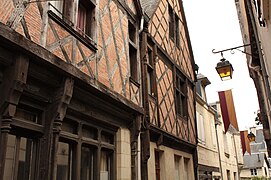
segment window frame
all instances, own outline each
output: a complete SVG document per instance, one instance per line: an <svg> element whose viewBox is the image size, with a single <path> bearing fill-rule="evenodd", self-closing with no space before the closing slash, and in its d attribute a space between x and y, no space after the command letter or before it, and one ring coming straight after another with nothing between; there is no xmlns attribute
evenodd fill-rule
<svg viewBox="0 0 271 180"><path fill-rule="evenodd" d="M128 35L129 53L130 71L130 79L135 82L138 83L139 79L139 74L138 59L138 55L137 38L137 29L133 22L130 20L128 20Z"/></svg>
<svg viewBox="0 0 271 180"><path fill-rule="evenodd" d="M176 114L180 117L185 120L188 120L188 99L187 95L188 91L188 85L186 77L180 73L177 72L175 78L175 94Z"/></svg>
<svg viewBox="0 0 271 180"><path fill-rule="evenodd" d="M9 132L8 137L13 136L15 137L14 150L14 158L12 162L12 170L11 168L12 174L12 179L16 180L17 178L18 180L18 176L22 176L23 175L19 173L20 159L21 155L20 151L21 151L22 138L24 138L27 140L26 141L30 140L32 141L32 145L30 154L28 154L29 152L29 148L30 147L26 147L25 152L25 158L30 158L28 162L25 163L29 163L28 166L29 170L28 171L27 177L22 177L25 179L35 180L37 178L38 174L39 165L38 161L39 159L39 155L40 155L38 150L39 148L39 143L38 138L34 138L21 135L23 134L17 133L10 133ZM6 168L7 164L7 155L6 153L5 161L5 165L4 169ZM5 169L4 173L4 175L6 171ZM26 142L26 146L27 146L27 142ZM28 152L27 150L28 148Z"/></svg>
<svg viewBox="0 0 271 180"><path fill-rule="evenodd" d="M160 153L162 153L158 150L156 150L154 151L155 161L155 176L156 180L160 180L161 178L161 160Z"/></svg>
<svg viewBox="0 0 271 180"><path fill-rule="evenodd" d="M48 12L48 16L67 31L77 39L80 41L87 47L94 51L97 51L96 35L96 20L95 16L96 8L96 4L94 0L86 0L92 7L91 14L90 12L92 18L89 21L90 26L88 26L87 34L83 34L78 31L77 26L77 13L79 4L78 4L75 18L72 18L73 14L72 15L73 11L69 10L74 9L74 3L71 2L73 1L68 0L64 0L63 9L61 13L56 7L54 7L52 3L48 3L49 8ZM71 20L76 19L75 22ZM66 1L70 3L70 4L66 3ZM69 9L68 8L65 7L69 7Z"/></svg>
<svg viewBox="0 0 271 180"><path fill-rule="evenodd" d="M93 0L78 0L77 12L76 17L76 29L79 33L80 34L85 38L89 38L93 40L94 38L95 24L96 23L92 20L95 19L95 10L96 6L94 2L91 1ZM78 25L79 11L81 6L81 8L83 7L85 11L84 18L84 28L83 30L79 29Z"/></svg>
<svg viewBox="0 0 271 180"><path fill-rule="evenodd" d="M174 11L170 4L168 4L168 8L169 20L168 19L169 23L169 36L171 40L172 38L173 42L175 38L174 37L174 30L175 32L174 25Z"/></svg>
<svg viewBox="0 0 271 180"><path fill-rule="evenodd" d="M155 57L154 52L154 48L152 48L149 44L147 47L147 55L148 53L147 62L147 78L148 94L151 95L153 98L155 95L155 76L154 65Z"/></svg>
<svg viewBox="0 0 271 180"><path fill-rule="evenodd" d="M74 174L78 174L78 177L71 177L74 178L81 178L81 167L78 172L78 166L77 162L80 161L79 166L81 166L81 159L82 157L81 152L83 147L89 148L93 150L94 154L93 161L93 174L89 176L92 176L94 180L99 176L101 176L101 167L98 166L101 165L101 154L103 150L111 154L110 170L109 175L109 180L115 179L114 178L116 163L115 157L116 141L116 132L110 129L106 129L106 128L95 125L71 118L66 117L63 121L67 120L71 122L72 121L78 123L77 131L76 133L66 132L61 131L60 134L59 142L65 142L70 144L75 154L73 156L75 157L74 164L71 165L71 170ZM97 135L94 135L95 138L88 137L84 137L83 128L88 129L96 129ZM104 139L102 135L106 135L110 140Z"/></svg>
<svg viewBox="0 0 271 180"><path fill-rule="evenodd" d="M173 41L177 48L180 48L180 41L181 43L180 39L181 35L180 37L180 18L174 10L172 6L168 3L168 11L169 19L168 17L169 35L169 39L171 39Z"/></svg>

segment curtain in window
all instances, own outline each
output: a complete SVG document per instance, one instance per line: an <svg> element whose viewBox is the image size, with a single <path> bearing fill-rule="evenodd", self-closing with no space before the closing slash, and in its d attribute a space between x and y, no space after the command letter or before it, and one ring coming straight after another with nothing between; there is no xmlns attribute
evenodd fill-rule
<svg viewBox="0 0 271 180"><path fill-rule="evenodd" d="M77 22L77 29L78 29L80 34L83 35L85 35L86 31L86 20L87 12L86 8L81 4L83 3L79 3L78 9Z"/></svg>

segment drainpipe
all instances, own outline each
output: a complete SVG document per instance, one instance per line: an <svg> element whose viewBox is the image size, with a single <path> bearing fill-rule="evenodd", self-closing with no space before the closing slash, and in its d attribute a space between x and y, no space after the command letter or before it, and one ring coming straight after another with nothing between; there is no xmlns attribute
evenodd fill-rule
<svg viewBox="0 0 271 180"><path fill-rule="evenodd" d="M216 137L217 143L218 153L219 159L219 163L220 169L219 167L221 175L221 180L223 180L223 175L222 166L221 159L220 150L218 137L217 126L219 125L216 119L215 120L215 127Z"/></svg>
<svg viewBox="0 0 271 180"><path fill-rule="evenodd" d="M235 133L233 133L233 137L232 135L233 141L235 154L235 158L237 167L237 177L238 175L237 179L239 179L240 175L240 173L238 164L238 160L236 147L235 136L234 137Z"/></svg>

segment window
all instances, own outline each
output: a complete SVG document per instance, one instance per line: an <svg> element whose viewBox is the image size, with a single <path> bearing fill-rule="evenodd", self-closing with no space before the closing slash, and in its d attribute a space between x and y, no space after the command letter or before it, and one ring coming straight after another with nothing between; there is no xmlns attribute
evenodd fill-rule
<svg viewBox="0 0 271 180"><path fill-rule="evenodd" d="M198 112L196 112L197 120L197 126L198 138L200 143L205 144L205 134L204 121L203 116Z"/></svg>
<svg viewBox="0 0 271 180"><path fill-rule="evenodd" d="M160 155L159 151L155 150L155 168L156 180L160 180L161 179L160 170Z"/></svg>
<svg viewBox="0 0 271 180"><path fill-rule="evenodd" d="M130 67L130 76L133 80L137 82L138 80L138 68L137 57L136 34L136 29L134 25L129 21L128 25L129 35L129 51Z"/></svg>
<svg viewBox="0 0 271 180"><path fill-rule="evenodd" d="M113 158L114 160L115 138L115 133L98 127L94 127L66 118L63 122L63 126L62 130L60 134L60 139L58 143L57 164L57 180L67 180L76 179L75 174L79 175L80 180L92 180L97 179L98 173L101 180L109 180L113 179L114 173L114 165ZM83 143L77 143L78 140Z"/></svg>
<svg viewBox="0 0 271 180"><path fill-rule="evenodd" d="M231 180L230 171L231 170L226 170L227 175L226 173L227 177L227 180Z"/></svg>
<svg viewBox="0 0 271 180"><path fill-rule="evenodd" d="M22 120L24 121L31 122L37 124L42 125L42 111L33 107L20 103L16 109L16 111L15 115L16 119Z"/></svg>
<svg viewBox="0 0 271 180"><path fill-rule="evenodd" d="M178 47L180 47L180 34L179 19L178 15L174 12L173 8L168 4L169 21L169 36L173 41L176 45Z"/></svg>
<svg viewBox="0 0 271 180"><path fill-rule="evenodd" d="M67 23L70 25L74 24L70 21L72 20L71 18L71 14L70 9L72 9L73 2L69 0L58 0L54 1L50 1L49 4L49 10L51 11L66 22Z"/></svg>
<svg viewBox="0 0 271 180"><path fill-rule="evenodd" d="M112 173L113 154L113 152L111 151L109 151L105 149L101 151L101 155L100 172L100 179L103 180L107 180L111 179L110 176L111 178L113 174Z"/></svg>
<svg viewBox="0 0 271 180"><path fill-rule="evenodd" d="M190 175L191 169L189 168L190 164L190 159L188 158L184 158L184 179L186 180L190 180L191 179Z"/></svg>
<svg viewBox="0 0 271 180"><path fill-rule="evenodd" d="M226 157L229 158L230 154L229 156L229 148L228 143L227 134L223 132L223 136L224 148L224 152Z"/></svg>
<svg viewBox="0 0 271 180"><path fill-rule="evenodd" d="M213 122L211 122L210 129L211 127L212 139L213 147L215 148L217 146L216 133L215 126Z"/></svg>
<svg viewBox="0 0 271 180"><path fill-rule="evenodd" d="M93 29L95 17L95 5L89 0L79 0L78 10L77 17L77 27L76 27L79 33L84 37L88 37L93 38Z"/></svg>
<svg viewBox="0 0 271 180"><path fill-rule="evenodd" d="M74 175L73 168L74 163L72 163L76 160L74 160L75 156L74 151L75 150L72 146L72 144L65 142L60 142L58 143L57 162L57 179L60 180L67 180L72 179L73 175Z"/></svg>
<svg viewBox="0 0 271 180"><path fill-rule="evenodd" d="M175 166L175 180L180 180L181 179L180 164L181 157L176 155L174 156Z"/></svg>
<svg viewBox="0 0 271 180"><path fill-rule="evenodd" d="M169 13L169 37L173 39L174 39L174 13L172 8L169 4L168 8L169 7L168 11Z"/></svg>
<svg viewBox="0 0 271 180"><path fill-rule="evenodd" d="M58 1L50 1L49 4L50 5L49 8L50 10L60 17L63 18L63 9L64 1L60 1L62 0Z"/></svg>
<svg viewBox="0 0 271 180"><path fill-rule="evenodd" d="M237 180L237 174L238 173L234 172L234 180Z"/></svg>
<svg viewBox="0 0 271 180"><path fill-rule="evenodd" d="M94 159L96 155L95 156L96 150L93 148L89 147L85 146L87 147L82 146L81 151L81 161L80 176L80 180L93 180L94 178Z"/></svg>
<svg viewBox="0 0 271 180"><path fill-rule="evenodd" d="M37 148L37 144L35 140L33 139L18 136L9 134L8 137L7 146L7 150L5 160L4 175L4 179L15 180L33 180L37 178L35 178L36 172L36 159L38 156L36 152Z"/></svg>
<svg viewBox="0 0 271 180"><path fill-rule="evenodd" d="M187 88L186 80L184 76L177 75L176 78L176 110L177 114L183 118L183 119L187 120Z"/></svg>
<svg viewBox="0 0 271 180"><path fill-rule="evenodd" d="M176 13L175 15L175 38L176 46L179 47L180 47L180 32L179 23L179 19Z"/></svg>
<svg viewBox="0 0 271 180"><path fill-rule="evenodd" d="M77 10L77 19L75 27L74 27L83 37L88 38L94 38L95 17L95 4L90 0L79 0ZM74 2L69 0L59 0L57 1L50 1L50 5L49 9L56 15L59 17L71 26L74 26L75 22L71 22L73 21L72 14L74 7Z"/></svg>
<svg viewBox="0 0 271 180"><path fill-rule="evenodd" d="M154 72L154 55L153 51L151 47L148 47L148 51L147 66L147 78L148 90L148 94L152 95L153 97L154 95L154 85L155 81Z"/></svg>
<svg viewBox="0 0 271 180"><path fill-rule="evenodd" d="M257 169L250 169L252 177L253 176L257 176Z"/></svg>

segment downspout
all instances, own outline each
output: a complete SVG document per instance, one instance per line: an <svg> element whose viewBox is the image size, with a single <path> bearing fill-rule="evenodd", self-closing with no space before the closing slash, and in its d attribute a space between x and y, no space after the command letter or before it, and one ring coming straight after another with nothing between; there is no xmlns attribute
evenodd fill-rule
<svg viewBox="0 0 271 180"><path fill-rule="evenodd" d="M260 44L260 41L258 36L256 23L252 10L251 2L246 0L245 1L245 2L247 6L248 12L251 22L255 38L256 42L257 49L259 54L260 63L263 76L262 74L262 76L264 83L264 89L267 94L267 107L271 106L270 105L271 100L271 96L270 85L268 81L268 77L265 65L264 66L264 61L262 51ZM263 116L266 115L267 117L268 118L263 117L263 121L266 121L267 119L267 122L263 122L264 134L265 139L268 140L267 143L269 145L268 148L268 154L271 155L270 149L271 147L271 141L270 143L271 138L269 124L270 114L270 110L264 108L262 109L263 105L262 106L260 102L261 110L263 110L264 110L263 115ZM263 94L259 94L260 96ZM262 112L261 113L262 115Z"/></svg>
<svg viewBox="0 0 271 180"><path fill-rule="evenodd" d="M223 180L223 175L222 166L221 159L220 150L218 136L217 128L218 124L218 120L215 118L215 127L216 137L217 143L218 153L219 159L219 163L220 169L219 167L221 175L221 180Z"/></svg>
<svg viewBox="0 0 271 180"><path fill-rule="evenodd" d="M238 159L236 147L235 137L235 133L233 133L233 137L232 135L233 141L235 154L235 158L237 167L237 175L238 175L237 179L239 179L240 175L240 172L238 163Z"/></svg>

